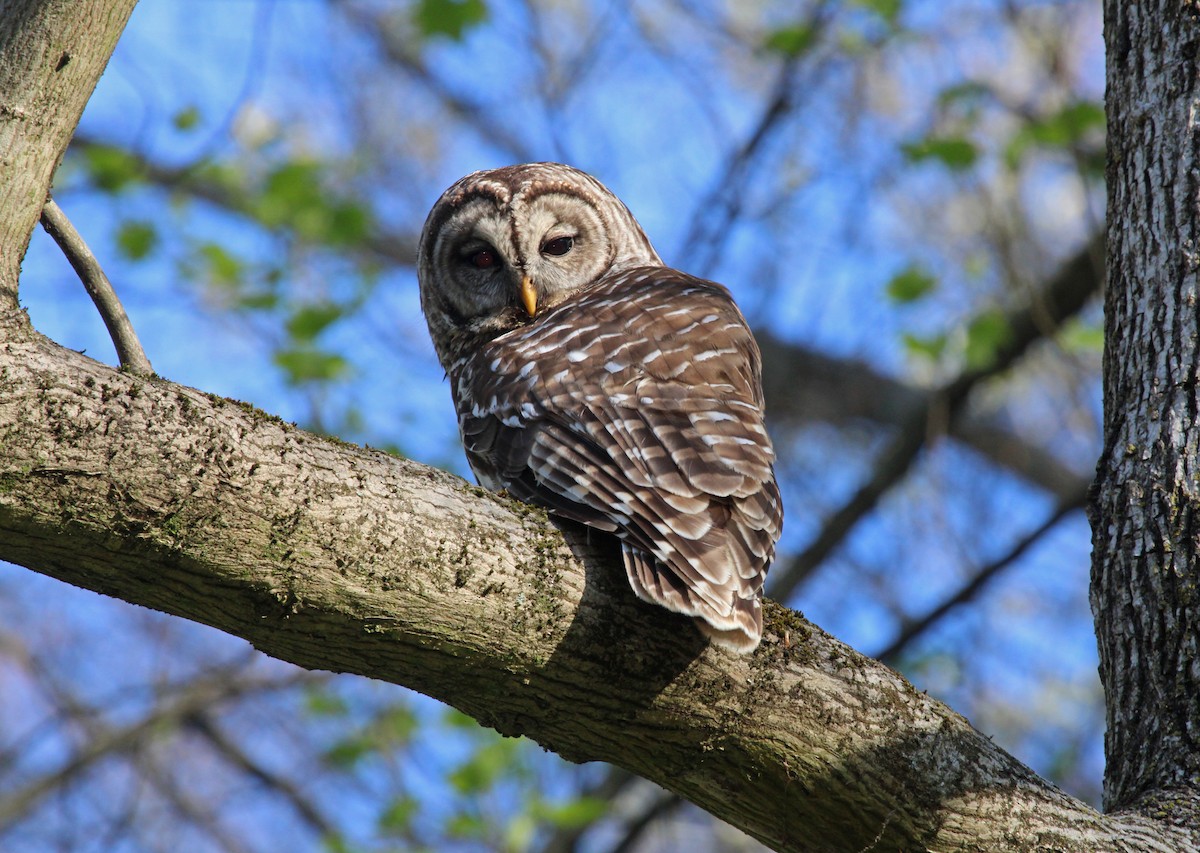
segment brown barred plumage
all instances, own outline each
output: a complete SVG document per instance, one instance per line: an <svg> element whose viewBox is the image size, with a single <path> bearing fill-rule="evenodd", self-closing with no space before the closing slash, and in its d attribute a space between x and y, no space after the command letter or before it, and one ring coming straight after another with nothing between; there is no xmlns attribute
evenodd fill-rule
<svg viewBox="0 0 1200 853"><path fill-rule="evenodd" d="M422 304L440 360L449 374L468 460L482 484L619 537L630 583L639 597L691 616L715 642L741 653L755 649L761 636L761 591L783 520L773 469L774 454L763 424L759 350L726 288L665 267L630 212L594 178L561 164L530 164L469 175L447 190L431 212L422 235L419 259Z"/></svg>

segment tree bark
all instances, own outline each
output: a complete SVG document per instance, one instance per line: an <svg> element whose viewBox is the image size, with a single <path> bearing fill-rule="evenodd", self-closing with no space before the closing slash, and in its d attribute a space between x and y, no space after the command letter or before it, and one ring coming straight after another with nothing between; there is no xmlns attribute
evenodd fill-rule
<svg viewBox="0 0 1200 853"><path fill-rule="evenodd" d="M1135 809L1182 818L1194 826L1200 814L1200 636L1200 424L1197 385L1200 374L1200 327L1197 302L1200 259L1200 135L1196 106L1200 101L1200 10L1195 2L1130 3L1108 0L1106 7L1108 106L1108 286L1106 303L1105 442L1091 507L1094 535L1092 605L1098 632L1101 676L1107 693L1105 805L1109 809Z"/></svg>
<svg viewBox="0 0 1200 853"><path fill-rule="evenodd" d="M133 2L0 2L0 84L0 140L7 159L0 173L0 285L7 297L0 304L0 557L76 585L221 628L300 666L368 675L408 686L447 702L506 734L525 734L571 760L605 759L658 782L780 850L1178 851L1200 849L1194 831L1140 812L1105 817L1037 778L953 712L914 689L895 672L858 654L783 607L767 606L767 639L753 656L736 658L706 646L687 620L635 600L609 543L572 529L559 531L539 512L481 491L448 474L303 432L255 409L166 382L115 371L54 344L33 331L15 301L16 269L60 154ZM56 74L75 63L87 71L66 88ZM1165 702L1154 711L1181 713Z"/></svg>
<svg viewBox="0 0 1200 853"><path fill-rule="evenodd" d="M55 171L86 105L134 7L137 0L0 0L0 245L0 312L15 309L20 262L40 215Z"/></svg>

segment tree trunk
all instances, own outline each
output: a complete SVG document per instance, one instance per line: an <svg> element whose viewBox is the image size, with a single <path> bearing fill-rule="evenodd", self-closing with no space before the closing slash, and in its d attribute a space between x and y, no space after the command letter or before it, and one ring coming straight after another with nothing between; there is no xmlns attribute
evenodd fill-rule
<svg viewBox="0 0 1200 853"><path fill-rule="evenodd" d="M41 212L55 170L134 7L137 0L0 0L0 313L15 309L20 262Z"/></svg>
<svg viewBox="0 0 1200 853"><path fill-rule="evenodd" d="M1103 816L1041 781L950 710L780 606L767 607L767 637L756 654L740 659L706 647L687 621L635 600L612 553L574 532L561 533L540 513L487 494L441 472L304 433L250 407L165 382L112 370L39 337L15 303L17 266L65 143L130 11L132 0L0 2L0 335L0 557L77 585L218 627L301 666L359 673L407 685L448 702L506 734L525 734L572 760L605 759L656 781L781 850L1176 851L1199 850L1194 829L1149 813ZM1158 616L1158 598L1137 597L1110 609L1125 643L1141 619L1160 629L1143 638L1148 652L1196 664L1181 615ZM1195 702L1180 680L1151 707L1155 731L1185 737ZM1129 771L1138 791L1179 787L1190 764L1178 761L1167 774L1148 762ZM1144 655L1105 673L1149 684ZM1182 336L1148 331L1134 340L1179 345ZM1097 602L1114 594L1098 583Z"/></svg>
<svg viewBox="0 0 1200 853"><path fill-rule="evenodd" d="M1200 813L1200 410L1197 397L1200 368L1197 271L1200 267L1200 63L1200 11L1195 3L1159 2L1133 3L1109 0L1106 4L1108 106L1108 278L1104 377L1105 443L1092 503L1094 551L1092 597L1107 704L1105 803L1109 810L1138 808L1149 813L1172 815L1195 826Z"/></svg>

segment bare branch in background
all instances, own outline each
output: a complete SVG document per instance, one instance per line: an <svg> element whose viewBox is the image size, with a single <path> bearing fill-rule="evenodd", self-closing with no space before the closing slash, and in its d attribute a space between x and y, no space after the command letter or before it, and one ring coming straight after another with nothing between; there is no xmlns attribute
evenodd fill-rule
<svg viewBox="0 0 1200 853"><path fill-rule="evenodd" d="M147 743L150 734L177 727L183 720L205 709L249 692L291 686L304 679L313 677L308 673L299 672L284 679L271 680L230 678L228 673L215 673L181 686L175 695L158 702L139 720L92 735L81 749L55 769L29 781L20 789L8 792L0 799L0 830L25 817L46 797L56 792L104 759L141 748Z"/></svg>
<svg viewBox="0 0 1200 853"><path fill-rule="evenodd" d="M708 276L716 265L728 237L732 232L730 225L743 211L744 196L740 193L729 192L729 188L747 182L767 143L797 110L807 93L813 91L812 79L825 67L820 63L812 63L808 51L799 51L782 59L770 96L763 105L759 117L741 143L729 153L727 160L711 185L711 189L697 204L683 244L692 260L688 271L701 276ZM802 23L816 34L820 33L825 23L827 3L817 2ZM810 79L802 80L802 75L808 75Z"/></svg>
<svg viewBox="0 0 1200 853"><path fill-rule="evenodd" d="M904 476L928 441L945 430L940 425L953 423L974 388L983 382L1004 372L1035 342L1058 327L1082 308L1093 294L1094 275L1082 274L1078 266L1090 263L1092 253L1088 252L1074 260L1025 306L1006 315L1005 321L1008 337L997 349L990 363L982 367L969 369L923 398L917 407L904 416L900 432L880 456L873 474L841 507L829 516L822 529L804 551L776 571L769 588L772 595L783 601L820 566L859 521L875 507L884 494Z"/></svg>
<svg viewBox="0 0 1200 853"><path fill-rule="evenodd" d="M166 167L135 151L127 151L127 156L136 163L141 177L149 184L171 191L182 192L230 212L255 219L255 213L249 195L214 179L205 174L205 163L182 167ZM417 235L382 231L378 229L371 229L364 238L364 248L380 262L412 267L416 261ZM72 139L71 150L84 152L109 146L81 132Z"/></svg>
<svg viewBox="0 0 1200 853"><path fill-rule="evenodd" d="M1084 506L1087 494L1086 489L1077 494L1072 500L1061 504L1040 524L1020 540L1004 555L973 572L969 580L922 616L905 623L897 636L874 656L878 660L891 664L917 639L934 626L952 610L975 599L989 582L993 580L1004 570L1015 563L1024 553L1069 515Z"/></svg>
<svg viewBox="0 0 1200 853"><path fill-rule="evenodd" d="M666 791L662 791L626 823L624 833L618 843L612 847L610 853L630 853L648 829L659 821L668 817L685 803L678 795Z"/></svg>
<svg viewBox="0 0 1200 853"><path fill-rule="evenodd" d="M142 771L153 784L156 794L164 799L177 815L198 831L210 837L226 853L253 853L253 849L242 843L240 839L224 826L217 809L210 808L208 804L198 802L194 793L181 787L173 774L157 767L144 767Z"/></svg>
<svg viewBox="0 0 1200 853"><path fill-rule="evenodd" d="M338 8L346 17L360 28L364 36L375 41L387 62L406 73L433 95L452 116L477 133L486 144L503 149L518 162L525 162L536 158L524 140L499 124L480 104L472 102L453 90L427 68L422 57L404 40L387 14L370 12L344 0L329 0L330 4Z"/></svg>
<svg viewBox="0 0 1200 853"><path fill-rule="evenodd" d="M603 778L596 784L580 792L581 797L589 797L611 802L615 800L619 794L636 784L649 784L627 771L615 766L609 765ZM581 825L561 828L552 835L540 848L540 853L572 853L578 849L578 844L583 835L594 826L594 822Z"/></svg>
<svg viewBox="0 0 1200 853"><path fill-rule="evenodd" d="M305 823L321 838L332 838L337 836L338 830L316 807L293 781L271 770L252 757L235 741L226 734L209 712L190 715L184 722L186 727L200 736L226 761L236 769L258 782L288 802Z"/></svg>

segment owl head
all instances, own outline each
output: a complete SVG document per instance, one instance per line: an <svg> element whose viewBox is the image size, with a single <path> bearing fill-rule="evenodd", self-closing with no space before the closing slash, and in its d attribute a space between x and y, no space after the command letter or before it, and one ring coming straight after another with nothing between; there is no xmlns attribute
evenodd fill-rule
<svg viewBox="0 0 1200 853"><path fill-rule="evenodd" d="M441 363L448 368L461 354L497 336L525 324L608 273L635 266L663 264L627 207L593 176L559 163L533 163L471 173L446 190L431 210L423 228L418 253L418 271L422 307Z"/></svg>

